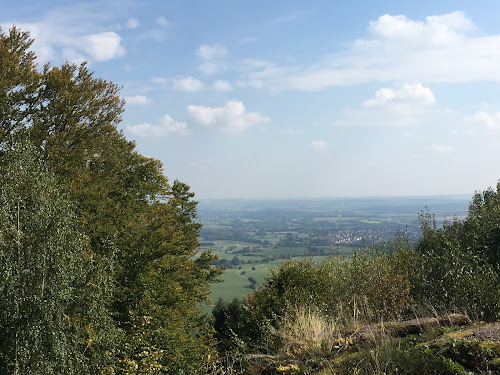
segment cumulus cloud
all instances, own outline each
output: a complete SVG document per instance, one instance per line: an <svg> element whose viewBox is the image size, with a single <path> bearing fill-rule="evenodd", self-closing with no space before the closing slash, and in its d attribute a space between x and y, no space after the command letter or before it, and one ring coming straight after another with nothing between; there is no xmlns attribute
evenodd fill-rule
<svg viewBox="0 0 500 375"><path fill-rule="evenodd" d="M125 96L124 98L126 103L129 104L146 104L150 102L150 99L145 96L139 95L135 95L137 96Z"/></svg>
<svg viewBox="0 0 500 375"><path fill-rule="evenodd" d="M213 87L215 90L222 91L230 91L234 89L232 85L229 82L221 80L218 80L213 83Z"/></svg>
<svg viewBox="0 0 500 375"><path fill-rule="evenodd" d="M500 128L500 112L496 112L491 114L491 115L481 111L481 112L476 113L471 119L484 125L488 128L493 129L495 129Z"/></svg>
<svg viewBox="0 0 500 375"><path fill-rule="evenodd" d="M114 32L105 32L103 33L86 35L79 38L79 44L82 50L84 50L92 60L99 61L104 61L119 57L125 54L125 48L121 44L121 37Z"/></svg>
<svg viewBox="0 0 500 375"><path fill-rule="evenodd" d="M63 48L61 52L61 56L67 61L69 61L78 65L86 61L86 60L85 56L81 53L72 48Z"/></svg>
<svg viewBox="0 0 500 375"><path fill-rule="evenodd" d="M436 101L433 92L428 88L419 83L420 84L405 84L399 89L382 88L376 92L374 97L364 102L362 105L367 108L385 105L389 103L402 102L420 104L426 105L435 103Z"/></svg>
<svg viewBox="0 0 500 375"><path fill-rule="evenodd" d="M164 115L161 121L160 125L152 125L148 123L144 123L135 125L130 125L126 127L126 130L132 134L142 137L155 137L164 136L170 134L185 135L189 135L190 131L187 124L184 122L178 122L174 120L168 115Z"/></svg>
<svg viewBox="0 0 500 375"><path fill-rule="evenodd" d="M450 146L438 144L432 144L432 148L436 151L441 153L446 152L452 151L454 149Z"/></svg>
<svg viewBox="0 0 500 375"><path fill-rule="evenodd" d="M129 18L126 22L126 28L129 29L135 29L139 27L139 21L135 18Z"/></svg>
<svg viewBox="0 0 500 375"><path fill-rule="evenodd" d="M202 45L196 50L195 54L205 61L199 65L199 70L203 73L209 75L228 69L228 64L222 60L227 54L227 49L220 45L214 44L216 45Z"/></svg>
<svg viewBox="0 0 500 375"><path fill-rule="evenodd" d="M173 85L174 88L181 91L192 92L201 91L204 87L203 83L199 80L192 77L185 77L187 78L178 79L174 80Z"/></svg>
<svg viewBox="0 0 500 375"><path fill-rule="evenodd" d="M213 60L221 58L226 56L228 50L224 47L216 44L217 45L201 45L196 51L196 55L206 60Z"/></svg>
<svg viewBox="0 0 500 375"><path fill-rule="evenodd" d="M381 16L375 21L370 21L369 31L378 37L389 40L395 40L407 42L411 41L416 44L426 44L430 43L438 46L458 42L463 38L465 32L474 29L474 25L471 20L467 18L463 12L457 11L456 12L440 15L427 17L425 22L412 20L403 15L392 15L386 14Z"/></svg>
<svg viewBox="0 0 500 375"><path fill-rule="evenodd" d="M262 124L269 122L269 118L257 112L247 112L245 107L241 101L231 100L226 102L225 106L216 108L201 106L190 105L187 107L188 117L195 123L199 125L216 127L228 132L242 132L255 125Z"/></svg>
<svg viewBox="0 0 500 375"><path fill-rule="evenodd" d="M417 84L405 84L400 87L395 89L389 88L383 88L377 91L373 97L363 102L359 108L351 109L347 109L344 114L344 118L338 121L337 124L344 125L371 126L403 126L416 123L433 110L433 105L437 102L431 89L419 83Z"/></svg>
<svg viewBox="0 0 500 375"><path fill-rule="evenodd" d="M50 10L41 16L38 22L19 22L14 20L0 24L3 30L8 30L14 24L24 31L29 31L34 41L32 48L35 52L41 65L51 61L54 65L67 60L73 63L104 61L121 57L126 51L122 44L121 37L117 32L111 31L110 27L100 26L109 20L102 14L102 9L98 9L96 4L76 4L69 7Z"/></svg>
<svg viewBox="0 0 500 375"><path fill-rule="evenodd" d="M328 148L328 144L322 140L313 140L311 143L311 147L316 150L324 150Z"/></svg>
<svg viewBox="0 0 500 375"><path fill-rule="evenodd" d="M423 20L413 20L403 15L383 15L369 24L366 38L355 40L342 51L307 66L277 66L269 62L256 66L246 66L243 71L244 81L260 80L264 82L264 86L276 90L294 90L317 91L326 89L330 87L384 81L404 82L413 81L430 83L435 82L449 82L500 81L499 69L500 63L500 35L476 36L472 33L475 29L473 22L462 12L461 11L427 17ZM240 65L245 65L244 61L239 61ZM330 51L325 50L325 56Z"/></svg>

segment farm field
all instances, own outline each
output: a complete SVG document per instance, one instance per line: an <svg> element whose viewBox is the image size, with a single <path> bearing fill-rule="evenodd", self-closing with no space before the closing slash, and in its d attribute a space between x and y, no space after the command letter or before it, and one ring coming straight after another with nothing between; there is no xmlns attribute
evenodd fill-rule
<svg viewBox="0 0 500 375"><path fill-rule="evenodd" d="M215 264L225 268L221 282L212 284L211 303L203 308L208 311L219 298L226 300L239 299L265 283L273 268L276 268L287 259L311 258L316 262L320 262L325 256L337 255L349 256L356 250L379 243L389 243L399 234L403 234L411 241L415 241L420 235L419 214L428 211L433 213L438 226L448 219L466 216L469 196L446 196L439 197L351 198L312 199L308 200L202 200L199 204L199 220L203 225L200 238L200 251L210 250L219 257Z"/></svg>

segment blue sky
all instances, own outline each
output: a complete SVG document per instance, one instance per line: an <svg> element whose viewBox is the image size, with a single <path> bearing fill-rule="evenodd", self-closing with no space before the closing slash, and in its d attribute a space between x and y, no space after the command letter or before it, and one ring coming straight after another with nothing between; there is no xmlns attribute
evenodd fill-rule
<svg viewBox="0 0 500 375"><path fill-rule="evenodd" d="M0 24L5 32L14 24L32 33L39 65L88 61L95 75L122 85L122 95L127 103L120 127L127 138L135 140L140 153L162 160L167 177L188 183L198 198L269 198L469 194L495 185L500 176L500 5L497 1L376 1L163 1L4 1L0 13Z"/></svg>

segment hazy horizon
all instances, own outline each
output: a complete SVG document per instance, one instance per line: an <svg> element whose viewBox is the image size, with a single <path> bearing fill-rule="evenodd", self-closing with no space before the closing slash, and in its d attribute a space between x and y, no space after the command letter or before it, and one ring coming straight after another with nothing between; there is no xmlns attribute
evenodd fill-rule
<svg viewBox="0 0 500 375"><path fill-rule="evenodd" d="M471 199L475 193L465 194L451 194L417 195L398 195L386 196L382 195L376 196L314 196L306 197L302 196L292 197L226 197L197 197L196 192L195 193L195 199L207 201L208 200L310 200L333 199L405 199L433 198L439 199L443 198L454 199Z"/></svg>

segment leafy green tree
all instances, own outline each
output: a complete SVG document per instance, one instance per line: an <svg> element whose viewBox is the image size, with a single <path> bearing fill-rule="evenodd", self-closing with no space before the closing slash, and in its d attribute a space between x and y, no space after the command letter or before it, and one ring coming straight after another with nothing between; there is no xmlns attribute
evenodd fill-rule
<svg viewBox="0 0 500 375"><path fill-rule="evenodd" d="M487 262L493 266L497 272L500 272L500 183L498 183L496 190L490 188L483 192L475 194L469 206L468 215L463 224L464 240L464 245L471 248L474 251L484 256Z"/></svg>
<svg viewBox="0 0 500 375"><path fill-rule="evenodd" d="M36 110L36 99L39 86L39 75L36 69L34 52L28 51L32 44L29 34L21 32L14 27L9 34L3 34L0 27L0 153L4 145L12 141L13 136L30 124L29 119L30 115Z"/></svg>
<svg viewBox="0 0 500 375"><path fill-rule="evenodd" d="M468 215L464 220L455 219L451 222L446 222L440 229L436 224L432 215L425 213L421 215L422 237L417 244L416 248L418 256L412 276L412 293L419 302L431 303L438 311L456 310L468 313L476 318L494 320L500 318L500 269L498 261L498 254L500 247L500 242L497 236L500 223L500 198L497 191L489 189L484 192L476 194L470 204Z"/></svg>
<svg viewBox="0 0 500 375"><path fill-rule="evenodd" d="M93 260L88 241L82 231L69 200L58 188L55 177L49 173L32 147L16 144L14 148L3 155L3 162L0 168L0 255L0 292L2 296L0 305L0 373L5 374L18 374L97 373L105 373L111 354L104 349L110 346L113 331L110 319L103 307L103 300L108 296L109 288L100 276L102 265Z"/></svg>
<svg viewBox="0 0 500 375"><path fill-rule="evenodd" d="M194 373L208 358L211 353L210 327L200 310L199 303L207 298L209 292L208 282L214 281L221 271L211 268L214 257L207 251L195 259L200 225L194 221L196 204L191 199L193 195L185 184L175 181L172 187L172 195L168 203L156 202L139 220L143 225L132 227L123 240L136 251L124 251L120 256L131 258L121 260L120 264L129 266L118 272L118 280L120 296L117 300L116 310L120 313L120 321L127 323L125 329L129 338L126 356L122 363L146 373L150 367L169 373Z"/></svg>
<svg viewBox="0 0 500 375"><path fill-rule="evenodd" d="M171 186L164 175L160 161L140 155L135 149L135 144L127 140L117 128L124 104L119 95L119 86L93 76L85 64L78 66L66 63L59 67L45 66L41 72L37 70L34 53L28 52L32 42L28 34L13 28L7 34L0 33L0 165L5 163L3 155L15 146L16 140L29 139L50 172L54 174L60 187L74 204L74 212L86 235L91 258L100 265L103 283L113 285L113 295L102 306L121 332L122 340L109 347L115 354L115 371L123 373L163 373L198 368L207 360L207 348L211 346L209 326L197 305L209 295L208 283L215 279L220 270L212 267L213 255L209 252L196 255L200 225L196 223L196 204L188 186L176 181Z"/></svg>

